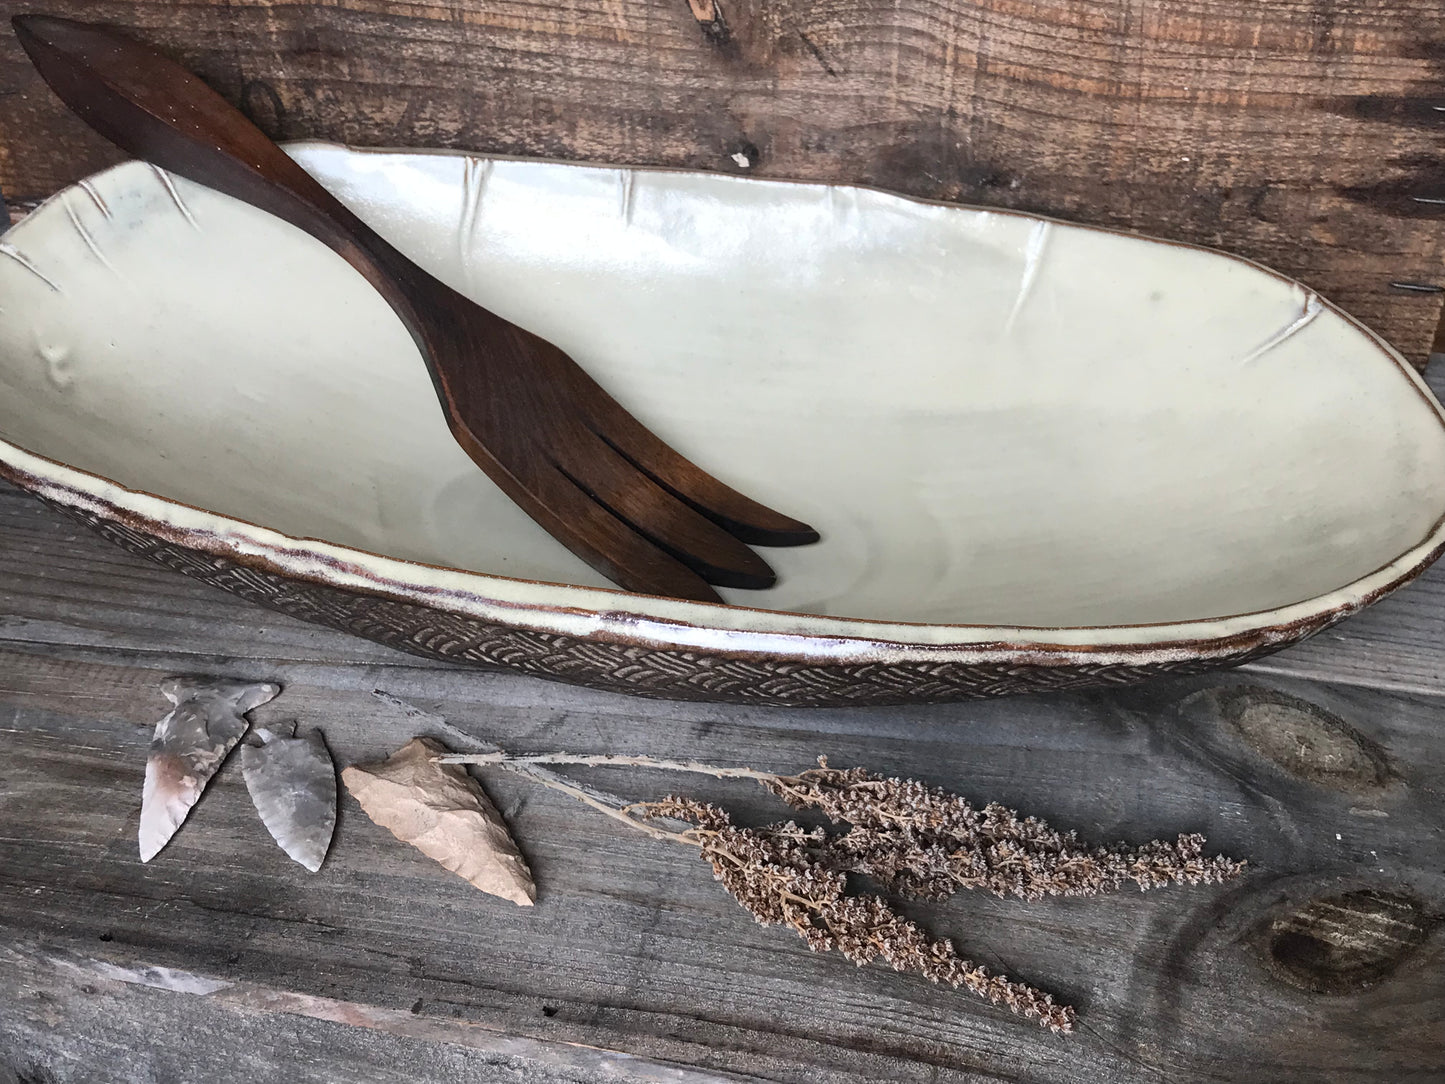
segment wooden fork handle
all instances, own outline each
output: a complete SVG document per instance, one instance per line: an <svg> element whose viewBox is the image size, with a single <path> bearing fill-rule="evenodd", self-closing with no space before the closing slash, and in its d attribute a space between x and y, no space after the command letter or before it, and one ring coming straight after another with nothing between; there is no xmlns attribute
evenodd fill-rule
<svg viewBox="0 0 1445 1084"><path fill-rule="evenodd" d="M250 121L203 82L155 50L94 25L43 15L18 15L11 20L18 38L37 69L56 94L96 131L132 155L266 211L303 230L341 254L392 304L414 335L419 331L412 314L415 302L406 285L423 281L424 273L335 198Z"/></svg>

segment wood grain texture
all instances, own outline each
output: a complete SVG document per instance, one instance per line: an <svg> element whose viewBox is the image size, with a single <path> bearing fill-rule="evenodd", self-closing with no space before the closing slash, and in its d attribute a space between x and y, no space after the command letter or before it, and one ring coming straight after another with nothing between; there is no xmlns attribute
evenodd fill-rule
<svg viewBox="0 0 1445 1084"><path fill-rule="evenodd" d="M286 694L255 713L262 725L293 716L324 729L340 763L374 757L434 727L372 698L374 684L515 748L636 749L772 768L801 767L817 753L952 785L974 799L997 798L1102 840L1201 829L1217 849L1250 857L1254 872L1235 886L1023 904L970 894L914 912L972 956L1079 1004L1081 1033L1064 1040L966 997L886 970L808 953L790 932L754 926L692 854L631 834L563 797L495 772L484 778L535 870L541 894L530 911L491 899L394 841L345 800L333 854L318 877L298 873L255 819L238 772L227 769L165 855L144 868L134 859L138 772L168 661L113 649L99 662L65 648L0 654L5 753L0 774L0 974L13 994L0 1002L0 1040L61 1080L166 1079L154 1069L199 1048L190 1031L234 1013L250 1034L303 1032L326 1019L396 1036L390 1056L418 1037L480 1071L508 1035L517 1056L546 1069L561 1044L577 1044L718 1074L775 1080L1432 1080L1445 1072L1445 947L1436 923L1445 906L1440 702L1294 681L1268 684L1343 719L1354 734L1386 751L1389 777L1368 794L1320 784L1262 755L1229 719L1228 696L1254 696L1258 680L1190 680L1132 693L1025 698L960 708L789 712L648 703L497 674L256 659L232 667L284 682ZM1296 980L1325 968L1311 957L1332 952L1334 901L1364 891L1404 902L1385 916L1417 916L1402 950L1398 922L1354 937L1352 952L1386 964L1334 994L1317 993ZM749 823L784 815L783 807L747 783L687 780L689 791L736 808ZM611 790L656 797L680 782L634 770L598 770L587 777ZM99 1033L72 1034L92 1005L110 1006L112 1022ZM281 1079L294 1051L256 1061L259 1079ZM86 1066L75 1054L105 1044L114 1067ZM578 1080L608 1079L604 1065L577 1074ZM339 1060L373 1037L343 1041Z"/></svg>
<svg viewBox="0 0 1445 1084"><path fill-rule="evenodd" d="M197 0L59 0L49 13L106 21L162 48L202 75L276 138L328 138L366 145L459 147L490 153L694 168L875 185L925 197L1020 209L1226 248L1296 276L1366 322L1418 363L1431 350L1445 295L1426 289L1445 284L1445 204L1422 202L1445 194L1441 103L1445 103L1445 10L1434 0L1289 0L1263 5L1237 0L1066 0L1044 5L1005 0L833 0L809 5L793 0L599 0L341 0L323 5ZM116 159L48 94L8 35L0 43L0 189L29 201ZM6 16L32 5L4 0Z"/></svg>
<svg viewBox="0 0 1445 1084"><path fill-rule="evenodd" d="M932 708L803 711L657 703L431 663L274 615L132 558L12 489L0 489L0 1065L45 1081L168 1080L241 1056L256 1080L333 1079L373 1060L379 1081L413 1063L434 1079L1114 1081L1150 1080L1433 1081L1445 1074L1445 834L1445 742L1440 741L1442 570L1321 638L1239 673L1118 693L1028 698ZM144 868L134 858L140 771L165 675L212 672L287 686L256 720L321 726L341 764L380 756L419 732L455 739L372 698L378 686L515 749L629 750L783 769L800 767L820 752L1007 802L1103 841L1201 829L1219 850L1249 858L1256 868L1239 886L1026 905L970 895L914 912L979 959L1078 1003L1081 1034L1064 1041L961 995L883 970L810 955L789 932L754 927L693 856L626 833L568 800L505 775L484 777L539 879L539 906L525 918L399 845L344 799L334 854L317 878L299 872L266 836L232 764L162 858ZM685 780L691 791L740 809L746 823L779 817L785 810L744 784ZM616 792L656 797L680 781L641 772L597 771L587 778ZM1343 676L1345 683L1301 680L1291 672Z"/></svg>

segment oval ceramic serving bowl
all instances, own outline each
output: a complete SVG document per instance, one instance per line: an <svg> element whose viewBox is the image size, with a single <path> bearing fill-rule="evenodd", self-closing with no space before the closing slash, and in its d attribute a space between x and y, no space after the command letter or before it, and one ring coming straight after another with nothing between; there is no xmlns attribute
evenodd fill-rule
<svg viewBox="0 0 1445 1084"><path fill-rule="evenodd" d="M782 577L773 591L730 593L728 606L681 602L612 590L505 499L450 439L421 359L393 313L339 257L296 230L240 203L133 162L56 195L0 241L0 474L151 559L279 610L420 653L647 695L802 705L931 701L1116 682L1243 662L1319 631L1421 572L1445 541L1445 427L1438 404L1393 350L1299 284L1220 253L1012 214L927 204L873 191L726 177L300 144L290 152L385 236L450 284L565 348L677 450L754 497L817 525L822 544L766 553Z"/></svg>

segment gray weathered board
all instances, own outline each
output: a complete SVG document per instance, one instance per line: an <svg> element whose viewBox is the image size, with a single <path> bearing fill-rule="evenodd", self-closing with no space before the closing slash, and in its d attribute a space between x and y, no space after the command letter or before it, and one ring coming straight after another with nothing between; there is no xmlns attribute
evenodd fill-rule
<svg viewBox="0 0 1445 1084"><path fill-rule="evenodd" d="M1120 691L918 709L793 711L651 702L421 661L252 607L111 548L12 488L0 493L0 1081L644 1080L1411 1081L1445 1081L1445 567L1319 639L1232 674ZM305 875L269 839L232 764L164 854L144 868L135 857L140 777L151 726L167 708L157 685L176 672L280 680L286 691L255 718L321 726L340 763L377 756L436 726L376 700L378 687L515 750L632 751L778 769L803 768L818 754L948 785L977 800L997 799L1102 841L1196 830L1254 867L1238 885L1027 904L969 894L912 912L971 956L1078 1004L1080 1033L1061 1039L955 991L809 952L790 931L756 927L692 855L645 838L513 776L485 777L538 875L539 906L527 911L483 895L395 840L344 798L334 851L319 876ZM682 785L760 822L784 811L749 785L615 770L588 776L606 788L645 798Z"/></svg>

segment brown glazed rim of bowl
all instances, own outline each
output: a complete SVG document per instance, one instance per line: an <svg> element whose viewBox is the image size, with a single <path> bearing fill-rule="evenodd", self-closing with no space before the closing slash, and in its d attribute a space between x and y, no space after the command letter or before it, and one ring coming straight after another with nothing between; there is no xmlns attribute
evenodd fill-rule
<svg viewBox="0 0 1445 1084"><path fill-rule="evenodd" d="M1353 614L1416 578L1445 550L1445 517L1436 521L1425 542L1339 590L1284 607L1224 617L1173 623L1060 627L881 622L661 598L622 591L505 577L420 563L317 540L295 538L258 525L117 484L0 441L0 477L53 504L110 521L133 532L287 579L410 603L512 627L633 646L831 664L1011 663L1018 665L1138 665L1232 657L1305 638ZM977 638L934 643L868 634L865 629L977 632ZM746 627L748 617L787 620L796 627L773 630ZM1128 632L1191 630L1198 635L1128 638ZM174 522L143 510L148 503L195 523ZM542 599L505 598L509 587ZM578 605L591 597L605 605ZM430 577L456 582L424 583ZM708 623L709 614L725 620Z"/></svg>

